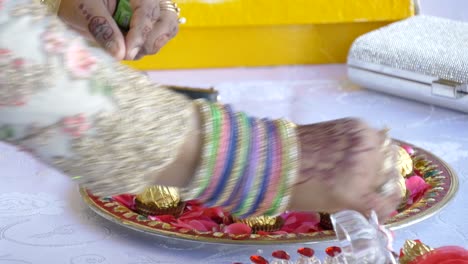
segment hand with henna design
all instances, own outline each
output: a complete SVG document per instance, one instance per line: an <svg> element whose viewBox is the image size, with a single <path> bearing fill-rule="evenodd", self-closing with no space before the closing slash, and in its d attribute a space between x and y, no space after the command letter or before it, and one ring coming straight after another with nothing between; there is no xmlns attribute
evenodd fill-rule
<svg viewBox="0 0 468 264"><path fill-rule="evenodd" d="M299 178L294 188L294 197L291 205L292 209L305 210L312 208L320 211L333 212L346 209L353 209L366 214L371 210L375 210L381 219L385 220L397 207L400 202L399 190L396 184L398 173L394 167L384 169L384 161L390 158L391 165L396 154L391 145L385 143L387 139L385 133L370 128L362 121L355 119L342 119L333 121L298 127L298 131L301 148L301 167ZM389 192L383 194L379 189L386 183L390 183L391 188ZM309 200L307 196L315 198Z"/></svg>
<svg viewBox="0 0 468 264"><path fill-rule="evenodd" d="M122 32L114 20L113 15L116 10L117 6L119 0L64 0L61 4L59 12L61 19L74 29L83 35L95 41L117 59L136 60L148 55L155 54L177 34L178 30L178 18L176 14L170 11L160 10L159 4L159 0L130 0L130 4L133 10L133 13L128 32Z"/></svg>

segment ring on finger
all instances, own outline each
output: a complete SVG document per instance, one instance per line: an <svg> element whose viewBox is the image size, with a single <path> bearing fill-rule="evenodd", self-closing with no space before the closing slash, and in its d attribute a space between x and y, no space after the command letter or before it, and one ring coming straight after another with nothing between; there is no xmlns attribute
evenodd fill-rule
<svg viewBox="0 0 468 264"><path fill-rule="evenodd" d="M180 17L180 9L177 4L172 1L168 0L162 0L159 2L160 10L163 11L168 11L176 13L178 17L178 23L181 24L185 24L186 22L186 18L184 17Z"/></svg>

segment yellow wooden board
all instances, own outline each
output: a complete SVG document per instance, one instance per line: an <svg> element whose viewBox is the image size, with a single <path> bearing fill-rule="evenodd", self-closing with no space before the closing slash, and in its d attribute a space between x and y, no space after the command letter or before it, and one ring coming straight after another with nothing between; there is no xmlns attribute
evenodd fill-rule
<svg viewBox="0 0 468 264"><path fill-rule="evenodd" d="M178 36L173 40L156 55L146 57L139 61L125 63L140 70L219 67L248 66L337 63L344 62L351 43L359 36L392 22L412 16L414 12L413 1L407 0L260 0L178 0L183 15L189 22L182 26Z"/></svg>

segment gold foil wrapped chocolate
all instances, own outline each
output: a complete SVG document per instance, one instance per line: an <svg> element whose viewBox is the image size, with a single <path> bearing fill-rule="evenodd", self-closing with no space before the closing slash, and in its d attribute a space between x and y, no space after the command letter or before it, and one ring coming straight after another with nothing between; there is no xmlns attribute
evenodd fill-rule
<svg viewBox="0 0 468 264"><path fill-rule="evenodd" d="M433 250L434 249L426 245L419 241L407 240L403 246L400 258L399 259L399 263L402 264L408 264L417 258L426 254Z"/></svg>
<svg viewBox="0 0 468 264"><path fill-rule="evenodd" d="M403 177L407 176L411 174L413 170L413 161L411 157L403 147L398 146L398 153L396 163L397 168L400 173Z"/></svg>
<svg viewBox="0 0 468 264"><path fill-rule="evenodd" d="M279 231L284 223L283 219L279 216L275 217L265 216L259 216L257 217L253 217L242 219L235 219L236 223L237 222L243 223L247 225L251 228L253 233L256 233L260 231L269 232Z"/></svg>
<svg viewBox="0 0 468 264"><path fill-rule="evenodd" d="M406 178L402 176L399 176L398 182L397 182L399 190L400 190L400 195L401 203L398 209L398 210L402 210L406 208L409 193L406 187Z"/></svg>
<svg viewBox="0 0 468 264"><path fill-rule="evenodd" d="M400 174L398 181L398 186L400 190L400 197L402 202L399 207L398 209L400 210L405 208L406 206L406 202L408 194L408 192L406 186L406 177L412 174L413 170L413 161L411 157L405 149L399 146L395 146L398 148L397 151L396 167Z"/></svg>
<svg viewBox="0 0 468 264"><path fill-rule="evenodd" d="M159 186L152 186L147 188L141 193L136 196L135 203L136 211L143 215L172 215L176 216L182 212L183 208L183 204L181 201L180 194L178 189L173 187Z"/></svg>
<svg viewBox="0 0 468 264"><path fill-rule="evenodd" d="M407 179L402 176L400 176L397 182L398 187L400 190L401 191L400 195L401 199L405 198L407 195L406 180Z"/></svg>

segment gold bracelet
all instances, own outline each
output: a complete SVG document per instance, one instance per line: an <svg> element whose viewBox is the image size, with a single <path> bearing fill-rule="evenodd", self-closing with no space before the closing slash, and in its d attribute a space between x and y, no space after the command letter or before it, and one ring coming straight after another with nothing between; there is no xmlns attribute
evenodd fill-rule
<svg viewBox="0 0 468 264"><path fill-rule="evenodd" d="M47 6L47 7L50 12L54 14L58 14L59 9L61 2L61 0L40 0L40 3Z"/></svg>

